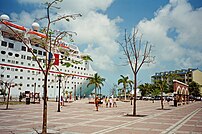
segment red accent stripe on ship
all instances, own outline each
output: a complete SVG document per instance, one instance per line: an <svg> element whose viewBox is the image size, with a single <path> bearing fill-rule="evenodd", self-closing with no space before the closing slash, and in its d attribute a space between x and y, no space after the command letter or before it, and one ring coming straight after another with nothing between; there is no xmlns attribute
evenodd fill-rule
<svg viewBox="0 0 202 134"><path fill-rule="evenodd" d="M8 25L17 29L24 31L26 31L26 28L22 26L6 21L3 21L3 24Z"/></svg>
<svg viewBox="0 0 202 134"><path fill-rule="evenodd" d="M33 68L27 67L19 66L7 64L2 64L0 63L1 66L6 66L18 68L30 70L41 71L43 70L40 69ZM76 76L86 78L90 78L88 76L84 76L75 74L70 74L59 72L53 71L49 71L50 73L63 74L72 76Z"/></svg>

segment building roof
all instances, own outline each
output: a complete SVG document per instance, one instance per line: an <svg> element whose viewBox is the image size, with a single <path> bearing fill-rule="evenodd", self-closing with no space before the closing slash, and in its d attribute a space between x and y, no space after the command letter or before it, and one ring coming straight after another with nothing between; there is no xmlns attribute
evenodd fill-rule
<svg viewBox="0 0 202 134"><path fill-rule="evenodd" d="M165 76L167 74L186 74L193 71L198 70L198 69L189 68L187 69L175 70L171 71L167 71L156 73L154 73L156 74L151 77L159 77L157 76L161 77L159 76Z"/></svg>

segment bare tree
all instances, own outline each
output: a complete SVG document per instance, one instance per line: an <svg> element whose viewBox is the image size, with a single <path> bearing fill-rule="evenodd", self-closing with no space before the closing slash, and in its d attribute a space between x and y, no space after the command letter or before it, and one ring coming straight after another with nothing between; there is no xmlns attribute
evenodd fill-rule
<svg viewBox="0 0 202 134"><path fill-rule="evenodd" d="M50 11L53 8L58 9L60 8L55 5L59 2L62 2L62 0L54 0L51 2L47 2L45 3L47 12L47 14L45 17L37 19L37 21L40 21L46 19L47 21L47 26L42 29L43 34L42 34L38 32L26 29L25 32L20 34L14 30L13 29L9 22L4 20L0 20L2 24L6 25L13 33L15 38L16 38L24 44L32 55L34 60L36 61L38 65L44 76L44 92L43 99L44 97L43 110L43 117L42 134L46 134L47 132L47 92L48 88L47 85L48 75L50 70L53 65L56 69L58 67L54 65L54 62L56 58L52 58L53 53L58 52L60 52L62 46L61 45L61 40L65 37L69 37L71 41L72 39L72 35L77 33L70 31L64 31L52 30L51 27L54 24L62 20L70 21L70 19L76 19L76 17L81 17L81 14L77 14L65 15L62 16L57 14L52 17ZM40 44L40 47L43 48L46 53L46 55L44 59L46 62L45 64L41 64L40 61L39 56L38 58L31 47L31 45L35 45L36 44ZM79 64L82 62L80 61L67 61L69 62L64 62L63 65L67 67L71 66L71 64ZM31 34L29 33L35 34L40 36L40 38L35 38L30 39L28 34ZM73 55L75 54L75 51L70 51L65 53L66 56Z"/></svg>
<svg viewBox="0 0 202 134"><path fill-rule="evenodd" d="M10 92L11 88L18 86L19 86L19 90L20 88L20 87L22 84L21 83L19 84L13 82L13 79L5 81L1 79L0 78L0 83L2 86L2 88L0 89L4 90L5 94L4 92L4 98L5 96L6 90L8 89L7 99L6 106L6 111L8 109L9 101L10 100L11 100L10 96Z"/></svg>
<svg viewBox="0 0 202 134"><path fill-rule="evenodd" d="M130 67L133 73L134 77L134 83L133 89L134 87L133 108L133 114L131 115L135 116L136 114L136 95L137 81L137 77L138 73L140 70L143 64L147 63L148 64L153 62L154 60L154 56L151 56L151 54L152 46L148 43L150 42L143 42L142 39L142 34L139 38L138 35L138 30L134 28L132 34L128 34L126 30L125 31L124 39L124 43L118 42L122 48L125 58L126 62L127 60L127 65L129 64Z"/></svg>

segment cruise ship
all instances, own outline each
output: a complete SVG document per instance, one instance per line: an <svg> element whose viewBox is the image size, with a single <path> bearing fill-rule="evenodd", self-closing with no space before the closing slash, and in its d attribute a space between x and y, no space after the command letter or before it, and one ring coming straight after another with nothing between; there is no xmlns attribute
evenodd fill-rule
<svg viewBox="0 0 202 134"><path fill-rule="evenodd" d="M48 54L41 46L40 44L36 43L37 39L45 38L44 34L37 31L39 27L38 23L32 23L32 29L27 30L28 28L12 23L14 22L9 21L9 17L6 15L1 15L1 20L6 24L0 23L0 76L1 74L0 81L1 87L3 87L5 82L10 83L14 85L11 89L10 95L13 97L19 97L20 93L23 93L27 91L31 92L36 92L40 93L40 96L43 97L43 92L44 76L36 61L33 56L29 50L22 42L19 38L14 35L13 30L23 37L24 39L26 35L29 39L29 46L37 57L41 65L44 66L46 63L45 58ZM55 61L56 65L51 67L50 72L48 76L48 98L54 98L58 97L59 91L59 85L58 74L62 74L64 76L61 80L60 87L61 95L65 96L70 93L74 96L87 96L91 93L94 88L92 85L87 87L88 83L88 78L93 77L96 72L93 70L89 62L91 61L82 61L81 57L86 54L81 53L79 49L75 44L62 41L61 46L57 53L53 55L57 56L58 61ZM64 66L61 64L65 61L81 61L81 63L77 64L73 64L69 67ZM65 57L65 52L74 52L74 54ZM10 28L6 27L7 24Z"/></svg>

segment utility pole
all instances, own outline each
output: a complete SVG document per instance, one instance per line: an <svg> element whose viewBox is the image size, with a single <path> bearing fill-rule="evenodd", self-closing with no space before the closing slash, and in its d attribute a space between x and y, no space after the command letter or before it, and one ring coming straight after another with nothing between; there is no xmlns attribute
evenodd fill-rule
<svg viewBox="0 0 202 134"><path fill-rule="evenodd" d="M36 87L36 83L34 83L34 105L35 103L35 99Z"/></svg>
<svg viewBox="0 0 202 134"><path fill-rule="evenodd" d="M60 87L61 81L61 75L57 76L59 77L59 93L58 106L58 111L56 112L60 112L60 91L61 85Z"/></svg>

